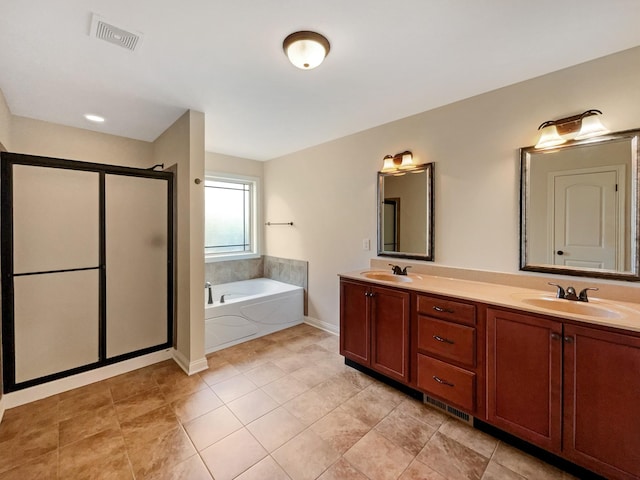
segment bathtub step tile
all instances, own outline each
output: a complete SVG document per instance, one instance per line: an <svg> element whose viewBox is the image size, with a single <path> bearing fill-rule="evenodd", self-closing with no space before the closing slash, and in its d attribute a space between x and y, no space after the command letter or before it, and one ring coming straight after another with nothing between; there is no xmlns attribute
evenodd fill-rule
<svg viewBox="0 0 640 480"><path fill-rule="evenodd" d="M246 425L267 413L280 406L279 404L262 390L258 389L251 392L239 398L228 403L227 406L236 416L242 423Z"/></svg>
<svg viewBox="0 0 640 480"><path fill-rule="evenodd" d="M286 375L286 372L271 362L267 362L255 368L244 373L244 375L259 387L270 383Z"/></svg>

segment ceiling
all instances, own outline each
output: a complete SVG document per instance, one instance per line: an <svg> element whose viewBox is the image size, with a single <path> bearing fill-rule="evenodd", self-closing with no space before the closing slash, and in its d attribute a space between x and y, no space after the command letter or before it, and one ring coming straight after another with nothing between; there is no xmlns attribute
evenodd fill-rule
<svg viewBox="0 0 640 480"><path fill-rule="evenodd" d="M0 0L0 87L13 114L152 142L187 109L205 112L206 150L250 159L267 160L491 90L639 45L640 0L625 0L349 0ZM289 63L282 50L282 39L296 30L316 30L331 41L331 51L324 64L311 71L298 70ZM143 33L143 41L135 53L89 36L92 12L114 25ZM107 118L103 124L94 125L82 118L84 113L97 113Z"/></svg>

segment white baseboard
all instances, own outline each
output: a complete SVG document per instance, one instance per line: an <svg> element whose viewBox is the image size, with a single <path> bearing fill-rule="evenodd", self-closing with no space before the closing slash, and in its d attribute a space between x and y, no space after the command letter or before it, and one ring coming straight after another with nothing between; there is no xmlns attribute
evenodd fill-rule
<svg viewBox="0 0 640 480"><path fill-rule="evenodd" d="M128 372L164 361L172 358L171 349L166 349L92 370L17 391L5 394L0 401L4 409L9 409L54 395L113 377Z"/></svg>
<svg viewBox="0 0 640 480"><path fill-rule="evenodd" d="M199 372L206 370L209 368L206 357L190 362L186 358L182 353L175 349L172 349L172 355L174 360L181 368L187 375L192 375Z"/></svg>
<svg viewBox="0 0 640 480"><path fill-rule="evenodd" d="M327 332L335 335L339 335L339 327L336 325L328 323L312 317L306 316L304 322L314 327L318 328Z"/></svg>

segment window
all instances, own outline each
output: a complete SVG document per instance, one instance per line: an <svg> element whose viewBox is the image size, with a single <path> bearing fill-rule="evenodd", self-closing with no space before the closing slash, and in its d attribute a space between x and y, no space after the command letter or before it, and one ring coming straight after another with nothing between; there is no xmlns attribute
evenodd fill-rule
<svg viewBox="0 0 640 480"><path fill-rule="evenodd" d="M210 260L224 260L241 257L258 255L256 202L257 194L257 179L246 177L208 176L205 180L205 257Z"/></svg>

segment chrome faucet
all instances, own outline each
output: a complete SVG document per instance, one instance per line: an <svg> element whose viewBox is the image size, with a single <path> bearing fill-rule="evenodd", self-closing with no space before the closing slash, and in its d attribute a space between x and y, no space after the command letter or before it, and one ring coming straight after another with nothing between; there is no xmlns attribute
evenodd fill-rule
<svg viewBox="0 0 640 480"><path fill-rule="evenodd" d="M211 283L207 281L205 284L205 289L208 289L208 304L211 305L214 303L213 300L212 289L212 285Z"/></svg>
<svg viewBox="0 0 640 480"><path fill-rule="evenodd" d="M594 291L600 290L598 288L592 287L585 288L581 290L579 294L577 294L575 288L572 286L568 286L566 290L558 284L550 282L547 284L557 287L556 297L560 299L564 299L574 301L588 302L588 297L587 292L591 290Z"/></svg>
<svg viewBox="0 0 640 480"><path fill-rule="evenodd" d="M405 276L409 273L407 273L407 268L411 268L411 266L405 266L403 270L399 265L388 264L392 267L392 273L395 275L401 275Z"/></svg>

